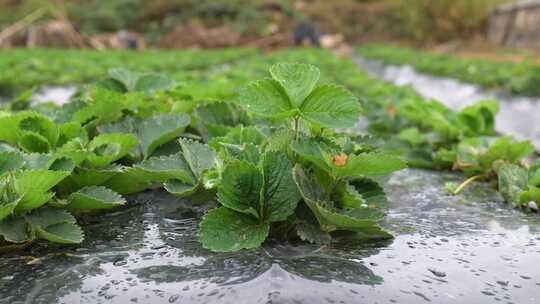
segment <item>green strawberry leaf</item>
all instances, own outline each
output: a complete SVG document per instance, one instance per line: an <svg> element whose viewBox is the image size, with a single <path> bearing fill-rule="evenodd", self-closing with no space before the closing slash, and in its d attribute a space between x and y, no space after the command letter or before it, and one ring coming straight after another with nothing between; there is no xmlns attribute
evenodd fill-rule
<svg viewBox="0 0 540 304"><path fill-rule="evenodd" d="M540 159L537 159L534 164L530 167L529 172L529 185L540 187Z"/></svg>
<svg viewBox="0 0 540 304"><path fill-rule="evenodd" d="M140 73L121 68L113 68L115 69L110 69L108 72L110 78L115 80L122 84L126 92L127 91L134 91L137 84L137 82L141 75Z"/></svg>
<svg viewBox="0 0 540 304"><path fill-rule="evenodd" d="M86 187L78 191L71 194L69 200L68 208L76 210L90 210L109 209L117 207L125 204L126 200L122 196L115 192L105 187L99 186L89 186L91 187Z"/></svg>
<svg viewBox="0 0 540 304"><path fill-rule="evenodd" d="M147 189L152 186L152 181L148 180L147 176L141 178L140 171L139 169L132 167L121 167L119 173L114 175L103 184L103 186L121 194L129 194L143 191Z"/></svg>
<svg viewBox="0 0 540 304"><path fill-rule="evenodd" d="M42 227L46 227L52 225L63 223L76 223L76 219L69 212L65 210L61 210L52 208L45 207L43 208L37 209L24 216L27 222L34 228L41 226Z"/></svg>
<svg viewBox="0 0 540 304"><path fill-rule="evenodd" d="M33 113L33 115L20 120L18 124L21 135L30 134L38 135L44 138L50 147L55 147L59 137L59 130L55 123L45 116L41 114ZM40 152L38 151L28 151L31 152Z"/></svg>
<svg viewBox="0 0 540 304"><path fill-rule="evenodd" d="M480 137L475 138L469 138L461 141L459 145L455 167L461 169L470 175L486 173L492 170L498 170L493 166L503 162L517 163L529 155L534 151L534 147L530 142L526 141L518 142L509 137L494 138Z"/></svg>
<svg viewBox="0 0 540 304"><path fill-rule="evenodd" d="M301 117L310 122L324 127L333 128L345 128L352 127L358 122L360 113L360 104L357 99L353 94L341 87L333 85L321 85L312 92L303 103L300 108L300 113Z"/></svg>
<svg viewBox="0 0 540 304"><path fill-rule="evenodd" d="M334 175L338 177L362 177L369 176L384 175L406 168L406 162L395 156L381 153L364 153L362 154L349 156L344 166L339 166L335 164L333 166Z"/></svg>
<svg viewBox="0 0 540 304"><path fill-rule="evenodd" d="M18 201L16 201L14 202L7 203L3 202L0 206L0 221L1 221L5 218L13 214L14 210L18 203Z"/></svg>
<svg viewBox="0 0 540 304"><path fill-rule="evenodd" d="M335 200L339 202L342 209L349 210L359 208L367 207L367 203L360 193L356 189L354 186L348 183L341 183L336 190L335 196Z"/></svg>
<svg viewBox="0 0 540 304"><path fill-rule="evenodd" d="M0 176L1 176L9 172L22 168L23 164L24 164L24 160L23 156L19 153L15 152L9 152L1 151L0 154Z"/></svg>
<svg viewBox="0 0 540 304"><path fill-rule="evenodd" d="M495 118L499 110L499 105L497 101L481 101L465 108L458 114L458 121L464 126L466 136L491 136L496 135L495 128Z"/></svg>
<svg viewBox="0 0 540 304"><path fill-rule="evenodd" d="M293 106L299 108L308 95L313 91L320 77L320 70L313 65L296 63L280 63L273 65L270 69L270 73L273 79L277 81L285 90Z"/></svg>
<svg viewBox="0 0 540 304"><path fill-rule="evenodd" d="M264 180L264 186L263 195L265 213L270 222L283 221L287 219L294 211L300 198L300 194L294 182L292 174L292 165L285 152L268 152L263 155L262 165Z"/></svg>
<svg viewBox="0 0 540 304"><path fill-rule="evenodd" d="M528 141L524 141L518 142L509 137L503 137L495 141L496 142L491 145L486 153L481 153L478 158L480 165L486 168L491 167L494 162L498 160L503 160L508 161L512 163L516 163L529 155L534 152L534 146Z"/></svg>
<svg viewBox="0 0 540 304"><path fill-rule="evenodd" d="M296 231L301 240L316 244L325 245L330 244L332 240L331 234L320 229L318 225L305 222L296 225Z"/></svg>
<svg viewBox="0 0 540 304"><path fill-rule="evenodd" d="M295 152L303 158L308 161L314 164L318 167L329 173L331 173L333 169L328 158L330 158L330 148L324 143L311 138L300 138L291 145L294 152Z"/></svg>
<svg viewBox="0 0 540 304"><path fill-rule="evenodd" d="M528 176L527 170L516 165L512 164L505 164L500 167L498 174L498 179L499 191L505 200L506 201L517 207L520 205L520 197L523 192L527 190Z"/></svg>
<svg viewBox="0 0 540 304"><path fill-rule="evenodd" d="M34 152L40 153L44 153L48 152L52 148L46 138L41 135L36 133L27 132L20 135L17 145L24 151L31 153Z"/></svg>
<svg viewBox="0 0 540 304"><path fill-rule="evenodd" d="M527 190L521 193L520 197L519 198L520 202L525 206L528 206L529 201L530 202L536 202L537 206L540 204L540 187L530 186L529 185L528 190Z"/></svg>
<svg viewBox="0 0 540 304"><path fill-rule="evenodd" d="M147 74L136 72L121 68L117 68L109 70L109 78L121 84L124 92L131 92L138 91L151 94L158 91L162 91L174 88L176 86L176 82L161 74Z"/></svg>
<svg viewBox="0 0 540 304"><path fill-rule="evenodd" d="M37 208L43 205L53 197L54 193L48 191L51 189L65 178L70 175L71 171L32 170L22 172L16 175L14 184L16 192L23 196L15 211L19 213Z"/></svg>
<svg viewBox="0 0 540 304"><path fill-rule="evenodd" d="M256 81L250 84L240 92L237 102L246 108L246 110L262 117L279 118L292 117L295 113L294 108L290 102L288 97L279 83L274 80L267 79Z"/></svg>
<svg viewBox="0 0 540 304"><path fill-rule="evenodd" d="M263 145L267 140L260 130L253 126L243 127L245 126L240 126L230 130L225 136L217 138L211 141L212 142L226 143L231 144L242 145L244 144Z"/></svg>
<svg viewBox="0 0 540 304"><path fill-rule="evenodd" d="M192 172L194 176L198 179L202 176L203 172L212 168L215 166L216 156L214 151L210 149L207 145L201 143L186 139L181 138L179 141L182 148L183 155Z"/></svg>
<svg viewBox="0 0 540 304"><path fill-rule="evenodd" d="M301 156L301 157L327 172L336 178L355 177L361 177L379 175L385 175L406 167L406 162L395 156L381 153L364 153L357 155L353 154L349 156L343 153L336 152L325 143L314 139L303 139L301 138L292 144L292 149Z"/></svg>
<svg viewBox="0 0 540 304"><path fill-rule="evenodd" d="M4 141L14 145L18 145L28 152L46 152L55 147L59 137L59 129L52 121L42 114L35 112L25 111L14 115L0 116L0 141Z"/></svg>
<svg viewBox="0 0 540 304"><path fill-rule="evenodd" d="M163 114L152 118L152 119L143 121L142 124L138 129L138 136L144 158L147 158L160 146L179 137L190 123L190 118L186 114L180 113L174 114Z"/></svg>
<svg viewBox="0 0 540 304"><path fill-rule="evenodd" d="M4 239L5 241L13 243L23 243L30 240L28 232L27 224L23 217L9 217L0 221L0 234Z"/></svg>
<svg viewBox="0 0 540 304"><path fill-rule="evenodd" d="M246 114L241 108L234 104L222 102L214 102L207 104L199 105L195 110L195 115L192 116L193 120L193 125L195 125L204 139L207 141L214 137L225 136L229 130L236 126L243 124L248 124L250 121Z"/></svg>
<svg viewBox="0 0 540 304"><path fill-rule="evenodd" d="M145 120L141 119L128 117L118 123L97 127L101 133L130 133L135 135L139 141L139 150L135 158L140 156L147 158L160 146L173 140L181 135L190 122L190 118L185 114L179 112L174 114L162 114Z"/></svg>
<svg viewBox="0 0 540 304"><path fill-rule="evenodd" d="M177 86L177 83L173 80L161 74L145 74L140 76L136 83L135 87L134 87L133 91L138 91L143 92L148 94L152 94L160 91L164 91L172 89Z"/></svg>
<svg viewBox="0 0 540 304"><path fill-rule="evenodd" d="M320 226L322 231L330 232L340 230L353 231L365 234L367 237L378 239L391 238L392 236L387 232L378 227L377 220L366 218L359 218L355 216L354 209L350 211L339 210L332 206L331 202L325 200L328 196L324 191L322 186L312 177L308 176L301 167L297 165L294 169L294 179L305 202L312 211Z"/></svg>
<svg viewBox="0 0 540 304"><path fill-rule="evenodd" d="M215 252L228 252L237 251L243 249L251 249L259 247L268 236L270 225L266 222L261 223L255 218L247 214L237 212L233 210L223 207L221 207L210 211L204 216L200 225L200 239L203 247Z"/></svg>
<svg viewBox="0 0 540 304"><path fill-rule="evenodd" d="M139 192L151 187L152 185L162 183L171 180L177 180L192 185L196 184L197 180L193 174L187 162L181 153L171 155L158 157L152 157L140 163L136 164L132 167L125 167L117 174L108 180L104 185L109 188L122 194L126 194Z"/></svg>
<svg viewBox="0 0 540 304"><path fill-rule="evenodd" d="M368 206L379 209L379 210L387 208L389 203L386 195L382 187L375 181L366 177L361 179L356 179L349 182L363 198Z"/></svg>
<svg viewBox="0 0 540 304"><path fill-rule="evenodd" d="M43 208L35 210L24 217L34 232L37 238L44 239L53 242L63 244L76 244L82 242L84 237L82 231L76 222L76 220L71 214L64 210L60 210L51 208Z"/></svg>
<svg viewBox="0 0 540 304"><path fill-rule="evenodd" d="M84 234L81 229L77 224L73 223L61 223L57 224L44 227L36 227L36 235L38 238L47 240L54 243L63 244L78 244L82 242L84 238Z"/></svg>
<svg viewBox="0 0 540 304"><path fill-rule="evenodd" d="M196 179L191 170L188 163L185 159L182 154L173 154L173 155L157 157L153 157L133 166L133 167L137 172L138 180L145 182L163 182L172 179L178 179L185 182L195 183Z"/></svg>
<svg viewBox="0 0 540 304"><path fill-rule="evenodd" d="M86 130L79 123L75 122L70 122L59 125L59 133L60 131L59 139L56 146L60 147L74 139L78 139L87 142L88 140L88 134Z"/></svg>
<svg viewBox="0 0 540 304"><path fill-rule="evenodd" d="M194 184L186 183L182 181L178 180L169 180L164 183L163 186L166 191L176 196L181 197L185 197L193 194L198 191L199 185L200 184Z"/></svg>
<svg viewBox="0 0 540 304"><path fill-rule="evenodd" d="M2 201L2 198L0 198L0 221L13 214L16 207L20 201L22 197L17 197L8 201Z"/></svg>
<svg viewBox="0 0 540 304"><path fill-rule="evenodd" d="M87 162L93 167L105 167L127 155L131 149L132 149L137 145L138 141L136 137L131 134L126 134L115 133L111 134L104 134L97 136L89 143L88 148L92 153L88 155Z"/></svg>
<svg viewBox="0 0 540 304"><path fill-rule="evenodd" d="M239 212L252 215L257 218L260 218L261 206L261 190L263 187L263 175L258 167L245 161L233 160L224 169L222 176L222 181L218 188L217 197L219 202L224 206Z"/></svg>
<svg viewBox="0 0 540 304"><path fill-rule="evenodd" d="M80 188L90 186L94 186L101 185L105 183L116 175L122 172L122 167L118 165L111 165L106 167L98 168L93 168L79 167L70 175L70 179Z"/></svg>
<svg viewBox="0 0 540 304"><path fill-rule="evenodd" d="M75 122L84 125L90 122L94 122L99 125L116 121L123 116L123 111L130 108L134 102L134 99L141 99L141 96L134 94L124 94L102 89L96 89L89 103L85 106L78 109L72 115L71 122Z"/></svg>
<svg viewBox="0 0 540 304"><path fill-rule="evenodd" d="M246 144L240 145L221 143L222 147L223 147L226 154L225 160L231 160L235 159L238 160L242 160L256 165L260 162L261 153L258 147L252 144Z"/></svg>

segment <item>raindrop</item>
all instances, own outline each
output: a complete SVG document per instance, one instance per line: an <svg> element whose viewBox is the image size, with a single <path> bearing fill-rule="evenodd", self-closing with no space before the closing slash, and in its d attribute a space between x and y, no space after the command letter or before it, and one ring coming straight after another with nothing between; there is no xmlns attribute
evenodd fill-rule
<svg viewBox="0 0 540 304"><path fill-rule="evenodd" d="M179 299L180 295L176 294L171 296L170 296L168 300L169 303L173 303L177 301Z"/></svg>
<svg viewBox="0 0 540 304"><path fill-rule="evenodd" d="M446 273L441 271L440 271L430 268L427 269L433 274L438 277L445 277L446 275Z"/></svg>

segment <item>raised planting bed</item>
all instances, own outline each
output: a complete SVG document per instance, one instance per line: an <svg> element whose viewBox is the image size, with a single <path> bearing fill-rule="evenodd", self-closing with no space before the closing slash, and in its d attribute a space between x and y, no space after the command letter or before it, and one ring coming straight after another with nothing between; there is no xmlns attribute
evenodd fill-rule
<svg viewBox="0 0 540 304"><path fill-rule="evenodd" d="M199 205L158 190L128 197L129 206L106 214L84 217L85 242L75 247L59 247L40 244L23 253L0 256L3 267L0 271L0 303L185 303L328 303L333 301L348 303L489 303L498 301L537 304L540 273L535 264L540 251L540 218L524 214L504 205L499 195L484 185L478 184L459 197L450 195L443 189L446 182L458 182L462 177L454 174L407 169L394 175L384 186L390 200L388 215L381 225L396 235L393 240L381 242L341 242L323 246L300 242L286 242L276 239L268 240L262 248L231 253L213 253L201 247L197 233L200 219L213 204Z"/></svg>

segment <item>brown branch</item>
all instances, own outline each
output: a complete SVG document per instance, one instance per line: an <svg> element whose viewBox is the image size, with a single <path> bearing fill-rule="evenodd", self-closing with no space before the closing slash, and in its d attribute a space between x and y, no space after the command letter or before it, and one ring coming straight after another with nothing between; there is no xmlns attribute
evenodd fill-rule
<svg viewBox="0 0 540 304"><path fill-rule="evenodd" d="M20 31L23 30L37 20L43 16L46 12L45 8L40 8L26 16L10 26L4 29L0 34L0 45L2 45L3 41Z"/></svg>

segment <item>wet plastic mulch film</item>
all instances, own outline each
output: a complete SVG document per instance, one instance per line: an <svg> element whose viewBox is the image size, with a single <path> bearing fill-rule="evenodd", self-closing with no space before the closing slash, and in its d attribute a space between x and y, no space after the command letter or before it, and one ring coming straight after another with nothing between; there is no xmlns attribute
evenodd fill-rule
<svg viewBox="0 0 540 304"><path fill-rule="evenodd" d="M131 207L97 217L90 217L85 220L86 239L81 246L69 248L33 247L30 252L0 256L0 303L311 303L496 303L539 303L540 268L536 267L540 253L540 217L527 215L506 206L494 191L482 184L477 184L459 198L445 194L444 182L461 180L459 175L408 169L393 175L385 186L391 200L390 210L384 225L397 235L393 241L369 245L343 244L321 247L303 243L295 244L267 242L260 250L221 254L212 253L202 249L197 239L198 222L205 208L160 192L149 192L130 197Z"/></svg>
<svg viewBox="0 0 540 304"><path fill-rule="evenodd" d="M293 244L268 241L260 250L218 254L203 250L197 239L198 222L208 206L196 205L161 192L149 192L131 196L129 207L107 214L84 219L86 239L82 245L74 247L35 246L22 253L0 255L0 304L9 303L259 303L514 303L540 303L540 269L537 265L540 257L540 217L513 210L488 186L478 183L461 196L455 197L445 193L445 183L461 181L463 177L455 174L409 169L393 175L384 185L391 202L384 226L396 234L395 240L383 243L361 244L338 244L322 247L303 243ZM422 95L440 100L453 108L460 108L480 99L502 97L455 81L422 75L404 67L385 67L377 63L361 61L362 65L376 75L399 84L410 84ZM500 132L540 141L539 124L532 124L531 113L539 113L540 104L527 99L502 96L504 100L497 123Z"/></svg>

